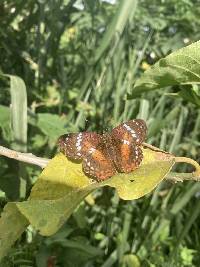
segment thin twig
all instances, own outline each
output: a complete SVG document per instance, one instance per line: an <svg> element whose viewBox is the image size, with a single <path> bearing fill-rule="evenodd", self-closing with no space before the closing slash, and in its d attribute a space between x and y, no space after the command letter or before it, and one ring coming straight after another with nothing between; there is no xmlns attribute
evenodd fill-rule
<svg viewBox="0 0 200 267"><path fill-rule="evenodd" d="M154 151L160 152L164 152L163 153L172 155L172 154L166 151L160 149L154 146L144 142L142 144L143 147L146 147Z"/></svg>
<svg viewBox="0 0 200 267"><path fill-rule="evenodd" d="M49 161L49 159L43 158L38 157L30 153L25 153L19 152L6 148L2 146L0 146L0 155L2 155L11 158L16 159L16 160L28 163L36 165L44 169Z"/></svg>

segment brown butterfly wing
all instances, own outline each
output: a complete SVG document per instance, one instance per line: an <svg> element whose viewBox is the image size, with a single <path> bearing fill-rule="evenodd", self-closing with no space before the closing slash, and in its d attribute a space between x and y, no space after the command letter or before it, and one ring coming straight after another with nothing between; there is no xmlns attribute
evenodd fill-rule
<svg viewBox="0 0 200 267"><path fill-rule="evenodd" d="M145 121L141 119L134 119L136 120L131 120L127 122L123 123L116 127L112 130L112 135L117 139L123 139L129 141L130 143L134 143L139 145L143 143L145 140L147 132L147 127Z"/></svg>
<svg viewBox="0 0 200 267"><path fill-rule="evenodd" d="M107 152L106 148L102 139L102 136L96 133L86 132L76 133L67 134L63 135L59 138L58 143L61 152L62 152L68 157L72 159L78 160L83 159L83 171L88 175L95 178L99 181L104 180L112 176L117 172Z"/></svg>
<svg viewBox="0 0 200 267"><path fill-rule="evenodd" d="M120 124L120 125L113 129L111 134L113 139L113 143L116 148L116 153L115 164L117 168L120 172L124 172L127 173L132 171L136 169L141 164L143 157L142 151L140 146L143 141L145 140L146 134L147 129L146 124L143 120L137 119L136 120L132 120L125 123Z"/></svg>
<svg viewBox="0 0 200 267"><path fill-rule="evenodd" d="M128 144L126 141L124 144L123 140L120 142L114 142L116 143L115 147L116 147L118 157L117 155L116 157L115 164L117 168L118 171L121 172L128 173L138 168L142 161L143 157L142 151L139 145Z"/></svg>
<svg viewBox="0 0 200 267"><path fill-rule="evenodd" d="M103 142L99 144L96 149L89 150L92 151L84 158L83 163L83 168L84 172L90 176L95 178L99 181L105 180L109 178L115 174L117 172L113 163L108 154L107 150Z"/></svg>
<svg viewBox="0 0 200 267"><path fill-rule="evenodd" d="M90 149L93 149L97 147L97 146L101 141L101 135L91 132L82 132L78 133L71 133L60 136L58 140L58 145L60 149L61 153L62 152L68 157L72 159L79 160L83 158L89 153Z"/></svg>

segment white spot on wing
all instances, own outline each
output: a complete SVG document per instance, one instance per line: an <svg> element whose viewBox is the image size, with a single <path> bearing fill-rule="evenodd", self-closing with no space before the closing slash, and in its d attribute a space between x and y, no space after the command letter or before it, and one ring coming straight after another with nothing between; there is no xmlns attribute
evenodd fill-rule
<svg viewBox="0 0 200 267"><path fill-rule="evenodd" d="M91 147L88 152L90 154L92 154L96 149L92 147Z"/></svg>
<svg viewBox="0 0 200 267"><path fill-rule="evenodd" d="M125 123L122 125L129 131L133 130L129 127L131 126L129 126Z"/></svg>
<svg viewBox="0 0 200 267"><path fill-rule="evenodd" d="M76 145L77 150L80 151L82 147L81 148L82 137L82 133L79 133L77 137L77 141L75 145Z"/></svg>
<svg viewBox="0 0 200 267"><path fill-rule="evenodd" d="M129 145L131 143L127 140L123 140L123 144L125 144Z"/></svg>
<svg viewBox="0 0 200 267"><path fill-rule="evenodd" d="M132 134L130 135L134 138L137 138L137 135L133 129L125 123L123 125L126 129L127 130Z"/></svg>

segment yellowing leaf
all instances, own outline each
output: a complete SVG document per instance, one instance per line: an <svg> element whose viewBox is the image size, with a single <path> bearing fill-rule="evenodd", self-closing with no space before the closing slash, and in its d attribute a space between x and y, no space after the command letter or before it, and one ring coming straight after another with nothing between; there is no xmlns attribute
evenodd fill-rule
<svg viewBox="0 0 200 267"><path fill-rule="evenodd" d="M170 155L165 153L153 151L148 149L143 149L144 157L142 164L138 169L129 174L118 174L108 180L100 183L94 182L85 175L82 170L82 163L76 163L69 160L61 153L54 157L40 175L32 190L29 200L22 202L12 203L8 203L5 207L0 220L0 259L6 254L9 248L25 229L29 223L43 235L51 235L58 231L58 230L73 212L82 200L94 190L100 187L107 186L115 187L120 197L127 200L139 198L152 191L164 178L174 164L174 158ZM12 233L6 229L12 229Z"/></svg>
<svg viewBox="0 0 200 267"><path fill-rule="evenodd" d="M82 164L69 161L64 155L60 153L51 160L46 168L41 174L32 190L30 197L30 200L22 202L16 204L18 208L34 227L39 230L42 235L51 235L57 231L71 214L80 202L94 189L94 185L90 185L90 181L86 175L82 171Z"/></svg>
<svg viewBox="0 0 200 267"><path fill-rule="evenodd" d="M16 204L21 213L25 216L34 227L39 230L42 235L53 235L62 225L72 213L74 210L85 197L94 190L105 185L115 187L118 192L120 197L127 200L136 199L143 196L151 191L156 187L158 183L162 181L174 163L174 159L167 154L159 152L152 151L148 149L144 149L144 158L141 166L135 171L129 174L118 174L106 181L100 183L91 181L82 171L82 163L76 163L69 160L61 153L53 158L45 169L41 174L32 190L29 201L20 202Z"/></svg>
<svg viewBox="0 0 200 267"><path fill-rule="evenodd" d="M31 192L30 199L43 199L41 200L48 199L57 199L62 197L77 190L90 185L90 181L87 176L83 173L82 168L82 164L73 162L69 160L61 153L60 153L54 157L40 175L37 181L33 187Z"/></svg>

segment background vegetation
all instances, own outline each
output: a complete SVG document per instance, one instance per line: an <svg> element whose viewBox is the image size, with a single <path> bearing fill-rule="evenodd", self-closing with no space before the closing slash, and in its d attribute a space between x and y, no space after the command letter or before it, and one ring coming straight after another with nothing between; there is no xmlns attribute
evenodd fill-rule
<svg viewBox="0 0 200 267"><path fill-rule="evenodd" d="M7 0L0 3L1 28L0 33L0 51L1 73L17 75L23 79L26 85L28 101L28 135L19 135L21 129L26 129L27 123L22 115L14 124L10 112L10 81L2 76L0 83L0 109L1 145L24 151L28 151L39 156L50 158L56 153L56 140L61 133L86 130L102 131L109 129L123 121L137 117L146 120L148 125L148 137L147 142L180 156L188 156L198 160L200 152L200 111L197 106L180 97L178 86L171 87L143 94L130 100L126 100L125 95L130 92L137 77L153 63L177 49L200 39L200 7L195 0L114 1L88 0L81 1L69 0L46 0L11 1ZM199 214L200 210L199 197L200 187L199 183L189 182L176 185L164 182L153 193L136 201L121 201L113 190L109 189L98 190L83 202L61 230L53 236L46 238L41 237L30 226L7 256L1 266L99 266L103 267L116 266L130 267L178 266L199 266L200 234L199 230L200 220ZM1 208L9 201L16 201L26 199L40 171L37 167L17 163L10 159L0 158L0 188ZM186 166L179 166L181 171L187 171ZM22 104L26 104L22 98L17 100Z"/></svg>

